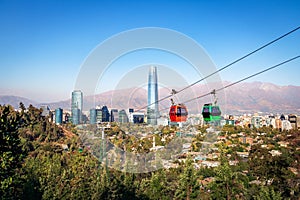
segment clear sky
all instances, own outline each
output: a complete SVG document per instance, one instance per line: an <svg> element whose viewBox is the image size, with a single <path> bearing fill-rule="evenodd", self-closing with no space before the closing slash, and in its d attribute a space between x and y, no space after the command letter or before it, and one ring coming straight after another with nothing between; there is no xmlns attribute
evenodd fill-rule
<svg viewBox="0 0 300 200"><path fill-rule="evenodd" d="M300 0L244 0L240 1L202 0L191 1L187 0L177 1L154 0L148 1L139 0L135 1L110 1L46 0L0 0L0 95L16 95L26 97L41 102L48 102L69 99L81 66L85 59L94 48L108 38L123 31L145 27L159 27L171 29L182 33L193 39L202 46L218 68L220 68L251 51L300 25ZM222 80L235 81L263 69L300 54L300 30L262 51L220 73ZM107 72L115 76L108 74L102 81L111 83L102 84L98 92L114 89L126 70L147 63L157 63L169 65L175 65L175 70L187 77L190 83L202 77L195 76L191 70L185 70L183 62L165 53L154 51L144 51L131 54L115 63L116 67ZM274 83L280 85L300 85L300 61L297 60L249 81L262 81ZM135 62L138 57L139 62Z"/></svg>

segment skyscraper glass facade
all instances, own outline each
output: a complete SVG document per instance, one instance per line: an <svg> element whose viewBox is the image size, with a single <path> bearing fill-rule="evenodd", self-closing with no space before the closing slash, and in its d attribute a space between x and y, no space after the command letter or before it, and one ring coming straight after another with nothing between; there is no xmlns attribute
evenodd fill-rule
<svg viewBox="0 0 300 200"><path fill-rule="evenodd" d="M109 122L110 120L110 114L108 109L107 106L103 106L102 109L102 122Z"/></svg>
<svg viewBox="0 0 300 200"><path fill-rule="evenodd" d="M93 109L90 109L90 124L96 124L97 122L97 110L95 108L91 108Z"/></svg>
<svg viewBox="0 0 300 200"><path fill-rule="evenodd" d="M96 110L96 121L97 123L101 123L102 121L102 109L98 108Z"/></svg>
<svg viewBox="0 0 300 200"><path fill-rule="evenodd" d="M158 85L157 80L158 82L157 75L157 67L153 66L151 66L149 70L148 81L148 99L147 118L147 122L148 124L157 125L157 118L159 117L158 100Z"/></svg>
<svg viewBox="0 0 300 200"><path fill-rule="evenodd" d="M58 124L62 124L63 113L63 109L59 108L55 109L55 123Z"/></svg>
<svg viewBox="0 0 300 200"><path fill-rule="evenodd" d="M72 120L73 124L78 124L82 123L82 118L83 100L83 94L80 90L76 90L72 92L72 100L71 104Z"/></svg>

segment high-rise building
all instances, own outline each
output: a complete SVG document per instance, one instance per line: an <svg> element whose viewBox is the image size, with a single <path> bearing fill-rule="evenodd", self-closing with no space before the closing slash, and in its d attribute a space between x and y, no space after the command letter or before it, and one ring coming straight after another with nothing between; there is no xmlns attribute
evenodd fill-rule
<svg viewBox="0 0 300 200"><path fill-rule="evenodd" d="M135 124L140 124L144 123L144 113L138 112L132 112L130 118L131 116L130 122L134 123Z"/></svg>
<svg viewBox="0 0 300 200"><path fill-rule="evenodd" d="M111 109L111 115L110 113L111 120L109 121L114 122L119 122L119 118L118 111L117 109Z"/></svg>
<svg viewBox="0 0 300 200"><path fill-rule="evenodd" d="M90 124L97 124L97 110L95 108L91 108L93 109L90 109Z"/></svg>
<svg viewBox="0 0 300 200"><path fill-rule="evenodd" d="M298 128L297 123L297 116L293 114L289 114L291 115L288 115L288 119L291 124L293 128L293 129L297 129Z"/></svg>
<svg viewBox="0 0 300 200"><path fill-rule="evenodd" d="M46 117L47 117L49 122L53 122L53 116L54 118L53 113L53 111L52 113L48 105L41 105L41 107L42 111L41 116Z"/></svg>
<svg viewBox="0 0 300 200"><path fill-rule="evenodd" d="M101 110L102 110L102 122L109 122L110 120L110 114L108 109L107 106L104 105Z"/></svg>
<svg viewBox="0 0 300 200"><path fill-rule="evenodd" d="M62 124L63 120L63 109L59 108L55 109L55 123L58 124Z"/></svg>
<svg viewBox="0 0 300 200"><path fill-rule="evenodd" d="M119 112L119 122L122 123L128 123L129 119L128 120L128 116L125 110L124 109L120 111Z"/></svg>
<svg viewBox="0 0 300 200"><path fill-rule="evenodd" d="M97 123L101 123L102 121L102 109L98 107L96 109L96 121Z"/></svg>
<svg viewBox="0 0 300 200"><path fill-rule="evenodd" d="M262 127L262 117L260 116L253 116L251 120L251 123L253 127L258 128Z"/></svg>
<svg viewBox="0 0 300 200"><path fill-rule="evenodd" d="M47 105L41 105L41 107L42 111L41 116L47 117L45 116L50 116L50 111L51 113L49 106Z"/></svg>
<svg viewBox="0 0 300 200"><path fill-rule="evenodd" d="M69 123L71 119L70 113L66 112L64 113L63 114L63 119L64 123Z"/></svg>
<svg viewBox="0 0 300 200"><path fill-rule="evenodd" d="M74 124L78 124L82 123L82 117L83 99L83 94L80 90L76 90L72 92L71 113L72 111L72 123Z"/></svg>
<svg viewBox="0 0 300 200"><path fill-rule="evenodd" d="M157 118L159 117L158 102L158 85L157 80L158 82L157 75L157 69L155 66L151 66L149 70L148 81L148 99L147 118L147 122L148 124L157 125Z"/></svg>

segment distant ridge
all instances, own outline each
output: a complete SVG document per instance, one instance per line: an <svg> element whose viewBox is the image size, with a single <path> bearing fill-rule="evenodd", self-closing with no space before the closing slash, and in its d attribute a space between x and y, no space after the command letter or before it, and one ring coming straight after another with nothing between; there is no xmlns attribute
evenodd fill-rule
<svg viewBox="0 0 300 200"><path fill-rule="evenodd" d="M8 104L13 106L15 109L19 108L20 101L21 102L26 106L24 107L28 107L31 104L35 106L38 104L36 101L26 98L18 96L2 95L0 95L0 104L3 105L8 105Z"/></svg>
<svg viewBox="0 0 300 200"><path fill-rule="evenodd" d="M246 112L246 111L253 112L257 111L275 113L289 113L300 114L300 86L280 86L270 83L254 82L252 83L242 83L234 86L230 88L226 91L227 103L227 109L231 111L231 112L235 111Z"/></svg>
<svg viewBox="0 0 300 200"><path fill-rule="evenodd" d="M225 97L221 99L219 97L219 101L222 106L224 114L235 114L261 112L268 113L281 113L290 114L288 113L300 114L300 86L279 86L271 83L257 82L245 82L236 85L225 90ZM129 89L125 89L110 91L92 96L84 96L84 110L88 111L89 109L99 105L106 105L110 108L124 109L131 108L138 109L147 106L147 90L140 88L131 88ZM0 96L0 104L10 104L16 108L19 108L19 102L23 102L26 107L30 104L35 106L39 106L43 104L26 98L15 96L9 96ZM191 92L181 93L179 99L184 101L200 95L206 94L208 91L205 85L200 84L193 87L193 96L191 96ZM199 99L187 104L190 113L199 113L203 104L211 101L211 97L204 97L206 98ZM71 102L69 98L68 100L50 103L46 103L53 109L60 107L64 109L70 110ZM171 102L167 99L160 103L160 110L166 113ZM162 88L159 91L159 99L170 94L170 89ZM225 82L222 84L226 85L230 82Z"/></svg>

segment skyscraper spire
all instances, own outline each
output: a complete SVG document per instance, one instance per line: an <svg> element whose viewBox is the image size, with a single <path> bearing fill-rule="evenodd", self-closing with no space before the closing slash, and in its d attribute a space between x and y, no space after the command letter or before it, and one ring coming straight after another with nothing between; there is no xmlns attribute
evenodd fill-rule
<svg viewBox="0 0 300 200"><path fill-rule="evenodd" d="M158 93L157 74L157 69L155 66L151 66L149 70L148 81L148 99L147 118L147 122L148 124L157 125L157 118L159 117L158 100Z"/></svg>

